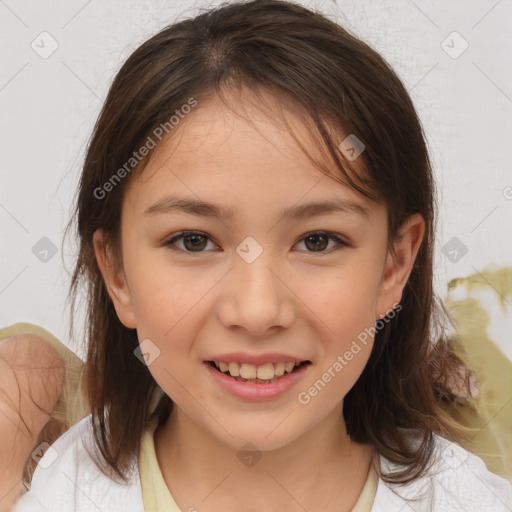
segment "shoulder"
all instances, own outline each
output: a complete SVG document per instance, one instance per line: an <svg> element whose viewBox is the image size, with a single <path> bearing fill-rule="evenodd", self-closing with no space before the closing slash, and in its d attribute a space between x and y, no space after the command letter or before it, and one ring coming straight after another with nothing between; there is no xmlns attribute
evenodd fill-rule
<svg viewBox="0 0 512 512"><path fill-rule="evenodd" d="M402 485L387 484L380 478L372 512L396 512L400 511L431 512L510 512L512 508L512 484L505 479L489 471L482 459L455 443L449 441L441 436L435 435L435 447L430 468L424 476L411 483ZM384 472L396 470L397 466L381 456L381 464Z"/></svg>
<svg viewBox="0 0 512 512"><path fill-rule="evenodd" d="M132 479L129 484L118 483L111 479L98 468L91 456L95 452L92 431L91 415L88 415L68 430L51 445L39 461L33 476L30 490L20 498L16 505L16 512L73 512L82 512L103 510L129 512L144 512L140 480L137 467L135 464Z"/></svg>

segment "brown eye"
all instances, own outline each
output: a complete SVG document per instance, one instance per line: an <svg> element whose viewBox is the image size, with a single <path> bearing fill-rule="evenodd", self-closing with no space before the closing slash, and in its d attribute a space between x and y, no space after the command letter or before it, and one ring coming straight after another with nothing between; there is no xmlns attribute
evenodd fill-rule
<svg viewBox="0 0 512 512"><path fill-rule="evenodd" d="M328 239L330 238L323 234L314 234L316 235L311 235L305 238L306 246L314 251L323 251L328 245ZM311 245L308 244L311 243Z"/></svg>
<svg viewBox="0 0 512 512"><path fill-rule="evenodd" d="M189 250L193 251L198 250L203 250L206 245L205 241L206 237L197 234L195 235L188 235L183 238L185 247Z"/></svg>
<svg viewBox="0 0 512 512"><path fill-rule="evenodd" d="M325 252L329 244L329 240L335 241L337 246L332 249L335 250L339 249L343 246L349 246L349 244L337 236L331 233L325 232L314 232L306 235L299 241L304 243L309 252L316 252L321 253Z"/></svg>
<svg viewBox="0 0 512 512"><path fill-rule="evenodd" d="M165 242L164 245L169 246L170 248L184 252L198 253L205 252L204 250L210 240L207 236L197 232L182 232ZM183 245L184 249L175 246L176 242L183 240Z"/></svg>

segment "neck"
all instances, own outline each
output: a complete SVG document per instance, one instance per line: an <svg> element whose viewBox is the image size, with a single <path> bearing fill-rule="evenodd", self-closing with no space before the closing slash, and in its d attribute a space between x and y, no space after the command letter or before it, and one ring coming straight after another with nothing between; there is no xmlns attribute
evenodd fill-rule
<svg viewBox="0 0 512 512"><path fill-rule="evenodd" d="M181 510L197 509L203 512L221 510L228 512L239 510L241 503L247 512L264 509L268 511L325 510L350 511L357 500L366 481L373 453L372 446L354 443L347 435L341 409L336 409L326 418L304 435L277 449L255 452L252 459L242 457L240 451L224 444L203 429L175 405L168 420L155 431L155 447L159 464L165 481L174 499Z"/></svg>

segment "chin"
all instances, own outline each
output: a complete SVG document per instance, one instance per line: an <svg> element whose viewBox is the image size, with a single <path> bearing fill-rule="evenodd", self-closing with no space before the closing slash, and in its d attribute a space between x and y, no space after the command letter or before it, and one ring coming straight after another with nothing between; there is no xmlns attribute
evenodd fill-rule
<svg viewBox="0 0 512 512"><path fill-rule="evenodd" d="M272 426L265 426L263 422L258 422L258 424L250 427L236 429L232 424L228 430L231 436L224 431L221 432L220 441L234 450L257 449L261 451L267 451L276 450L287 445L296 439L299 435L295 435L278 426L280 422L273 423ZM243 448L249 443L253 445L257 448Z"/></svg>

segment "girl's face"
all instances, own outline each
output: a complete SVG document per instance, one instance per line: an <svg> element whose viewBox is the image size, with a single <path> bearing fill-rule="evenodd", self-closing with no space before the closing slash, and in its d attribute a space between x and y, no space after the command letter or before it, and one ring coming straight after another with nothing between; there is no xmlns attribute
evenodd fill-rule
<svg viewBox="0 0 512 512"><path fill-rule="evenodd" d="M135 328L151 374L176 405L175 413L236 450L250 441L261 449L275 449L297 439L324 421L342 422L342 401L363 370L372 349L375 322L398 304L422 235L420 222L413 225L397 248L398 262L387 254L387 212L384 205L372 203L316 170L285 129L280 129L261 117L252 116L258 131L217 101L199 103L172 138L162 141L142 174L133 178L125 192L121 218L123 269L115 274L100 248L100 231L95 234L96 254L120 319L128 328ZM212 368L209 361L249 363L310 362L274 384L245 384ZM304 142L308 140L306 129L296 125ZM192 236L179 237L183 231L193 232ZM310 206L328 202L329 206Z"/></svg>

